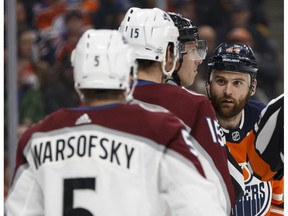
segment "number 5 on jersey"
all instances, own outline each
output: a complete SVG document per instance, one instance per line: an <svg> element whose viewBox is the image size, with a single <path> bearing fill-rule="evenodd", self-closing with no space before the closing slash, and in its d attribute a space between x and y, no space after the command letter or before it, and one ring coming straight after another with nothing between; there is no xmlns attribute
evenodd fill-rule
<svg viewBox="0 0 288 216"><path fill-rule="evenodd" d="M91 212L86 209L82 208L74 208L72 204L76 202L73 200L78 198L74 196L74 190L96 190L96 178L70 178L68 179L64 179L64 186L63 207L63 216L94 216Z"/></svg>

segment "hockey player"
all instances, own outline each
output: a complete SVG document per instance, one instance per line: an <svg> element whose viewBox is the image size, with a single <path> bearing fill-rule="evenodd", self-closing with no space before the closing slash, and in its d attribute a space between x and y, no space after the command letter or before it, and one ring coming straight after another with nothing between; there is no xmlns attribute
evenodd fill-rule
<svg viewBox="0 0 288 216"><path fill-rule="evenodd" d="M249 169L248 152L253 144L247 137L248 134L258 120L261 111L265 105L259 102L248 100L256 93L257 81L256 79L258 67L253 51L249 46L243 45L221 43L215 50L208 62L209 72L208 71L207 93L216 112L217 119L222 127L225 134L227 144L232 154L242 168L243 173L245 180L245 193L241 200L236 204L232 211L232 215L239 216L272 215L280 215L273 213L273 204L271 208L271 201L278 204L281 200L283 203L283 179L277 182L273 181L267 182L260 181Z"/></svg>
<svg viewBox="0 0 288 216"><path fill-rule="evenodd" d="M162 112L155 110L149 111L143 106L127 104L126 102L133 92L133 83L130 88L130 81L135 84L136 80L136 66L134 52L117 30L94 30L90 29L83 34L72 54L72 63L74 67L75 86L83 101L83 106L74 108L62 109L48 116L44 120L27 130L21 138L18 145L16 167L13 183L6 204L7 216L32 215L62 216L75 215L103 215L107 216L118 215L132 216L139 215L199 215L226 215L220 205L216 188L213 183L205 178L204 169L198 159L201 155L194 149L188 133L179 119L169 112Z"/></svg>
<svg viewBox="0 0 288 216"><path fill-rule="evenodd" d="M198 71L197 72L198 67L206 57L208 47L206 41L200 39L198 29L192 22L192 21L184 17L180 14L172 12L167 12L172 19L179 32L179 36L178 38L179 44L177 52L178 52L179 59L177 63L176 67L171 77L167 78L166 83L172 84L185 87L189 87L193 84Z"/></svg>
<svg viewBox="0 0 288 216"><path fill-rule="evenodd" d="M205 171L206 176L217 185L219 192L219 198L228 216L231 210L231 205L235 203L235 196L231 178L229 173L227 159L227 153L224 145L223 134L219 129L220 127L216 119L214 111L208 98L202 95L192 93L178 86L162 84L163 75L170 76L175 69L177 59L177 51L179 31L168 14L158 8L148 9L143 9L132 7L127 12L119 28L131 45L134 46L139 65L139 80L134 93L134 98L148 104L158 105L167 109L181 119L190 128L190 133L193 137L198 147L202 149L201 151L209 160L212 169ZM191 50L187 50L187 56L191 57L195 54L192 46Z"/></svg>
<svg viewBox="0 0 288 216"><path fill-rule="evenodd" d="M196 76L198 73L197 71L198 67L206 57L207 49L206 41L201 39L199 35L198 28L194 25L192 21L184 17L180 14L172 12L167 12L172 19L175 25L179 31L179 35L178 39L179 43L178 49L179 59L175 70L170 78L165 81L167 84L178 85L187 88L193 84ZM229 163L229 169L232 180L235 193L236 200L240 199L244 193L244 181L241 169L229 150L227 150L228 157Z"/></svg>

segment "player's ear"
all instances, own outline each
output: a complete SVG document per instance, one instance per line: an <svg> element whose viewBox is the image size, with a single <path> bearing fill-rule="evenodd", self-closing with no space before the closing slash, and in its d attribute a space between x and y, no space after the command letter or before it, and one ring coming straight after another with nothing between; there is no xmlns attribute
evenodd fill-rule
<svg viewBox="0 0 288 216"><path fill-rule="evenodd" d="M167 71L171 71L175 66L175 56L173 54L173 44L169 44L167 47L166 51L165 70Z"/></svg>
<svg viewBox="0 0 288 216"><path fill-rule="evenodd" d="M250 96L251 96L255 95L256 91L257 84L257 80L255 78L252 83L252 86L250 92Z"/></svg>
<svg viewBox="0 0 288 216"><path fill-rule="evenodd" d="M205 86L206 88L206 92L209 99L211 99L210 96L210 82L207 81Z"/></svg>
<svg viewBox="0 0 288 216"><path fill-rule="evenodd" d="M173 45L169 44L167 48L166 55L167 64L168 63L170 63L174 61L175 56L173 54Z"/></svg>

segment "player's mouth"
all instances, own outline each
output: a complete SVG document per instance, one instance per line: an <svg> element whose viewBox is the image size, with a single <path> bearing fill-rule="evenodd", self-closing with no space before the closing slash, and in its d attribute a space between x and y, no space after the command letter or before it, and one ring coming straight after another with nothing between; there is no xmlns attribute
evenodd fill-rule
<svg viewBox="0 0 288 216"><path fill-rule="evenodd" d="M220 104L225 105L233 105L234 103L235 102L231 99L222 99L221 101L220 99Z"/></svg>

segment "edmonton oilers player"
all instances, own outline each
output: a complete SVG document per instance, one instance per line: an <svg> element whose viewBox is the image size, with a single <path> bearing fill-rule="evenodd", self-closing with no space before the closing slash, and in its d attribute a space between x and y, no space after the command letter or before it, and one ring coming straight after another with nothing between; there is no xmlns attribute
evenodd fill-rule
<svg viewBox="0 0 288 216"><path fill-rule="evenodd" d="M283 194L283 178L278 181L263 182L256 178L250 170L248 166L249 162L247 158L248 150L253 143L249 142L246 136L254 126L254 124L258 121L261 110L266 106L249 98L255 94L257 83L256 79L258 67L253 51L249 46L243 45L221 43L215 50L208 62L209 71L207 83L206 87L208 95L216 112L216 115L225 134L227 144L232 154L242 168L243 173L245 180L245 194L235 206L233 209L232 214L236 216L274 215L282 215L274 213L274 203L278 204L282 202L281 198Z"/></svg>
<svg viewBox="0 0 288 216"><path fill-rule="evenodd" d="M172 84L188 88L193 84L198 73L198 67L206 57L207 49L206 41L201 39L197 26L194 25L193 22L180 14L172 12L167 12L172 19L175 25L179 31L179 35L178 39L179 43L178 49L179 57L178 63L175 70L170 78L166 80L166 84ZM235 195L235 200L239 200L242 196L244 192L244 181L241 169L229 150L227 150L229 166L229 169L234 189ZM173 101L173 97L171 100Z"/></svg>

